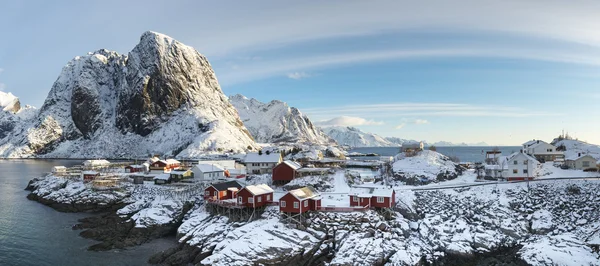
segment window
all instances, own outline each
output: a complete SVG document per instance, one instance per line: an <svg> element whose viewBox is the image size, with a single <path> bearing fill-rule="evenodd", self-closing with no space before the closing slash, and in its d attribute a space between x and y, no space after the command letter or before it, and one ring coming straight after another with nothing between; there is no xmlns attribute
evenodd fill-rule
<svg viewBox="0 0 600 266"><path fill-rule="evenodd" d="M527 165L528 161L529 160L524 160L523 163L525 165Z"/></svg>
<svg viewBox="0 0 600 266"><path fill-rule="evenodd" d="M249 199L248 197L248 203L254 203L254 198L250 197Z"/></svg>
<svg viewBox="0 0 600 266"><path fill-rule="evenodd" d="M267 195L266 200L269 201L271 200L270 195Z"/></svg>
<svg viewBox="0 0 600 266"><path fill-rule="evenodd" d="M286 202L284 201L280 201L280 207L285 208L286 206Z"/></svg>
<svg viewBox="0 0 600 266"><path fill-rule="evenodd" d="M384 201L384 197L377 197L377 203L383 203Z"/></svg>
<svg viewBox="0 0 600 266"><path fill-rule="evenodd" d="M294 204L294 209L298 209L299 207L299 203L298 202L294 202L293 206Z"/></svg>
<svg viewBox="0 0 600 266"><path fill-rule="evenodd" d="M514 163L514 165L517 165L518 163L519 162L515 160Z"/></svg>
<svg viewBox="0 0 600 266"><path fill-rule="evenodd" d="M260 195L257 199L257 201L259 204L262 200L262 198Z"/></svg>
<svg viewBox="0 0 600 266"><path fill-rule="evenodd" d="M243 198L242 197L238 197L238 202L239 204L243 203Z"/></svg>
<svg viewBox="0 0 600 266"><path fill-rule="evenodd" d="M517 169L513 169L513 174L517 174L518 172L518 170Z"/></svg>
<svg viewBox="0 0 600 266"><path fill-rule="evenodd" d="M308 200L304 201L304 207L308 207L308 201L306 201Z"/></svg>
<svg viewBox="0 0 600 266"><path fill-rule="evenodd" d="M523 173L526 174L528 173L528 169L523 169Z"/></svg>
<svg viewBox="0 0 600 266"><path fill-rule="evenodd" d="M218 191L215 191L214 193L214 197L218 197Z"/></svg>
<svg viewBox="0 0 600 266"><path fill-rule="evenodd" d="M547 149L547 152L552 152L554 150L552 149Z"/></svg>
<svg viewBox="0 0 600 266"><path fill-rule="evenodd" d="M205 196L210 196L210 191L206 190L208 191L205 191Z"/></svg>
<svg viewBox="0 0 600 266"><path fill-rule="evenodd" d="M358 202L358 197L357 196L353 196L353 200L354 202Z"/></svg>
<svg viewBox="0 0 600 266"><path fill-rule="evenodd" d="M582 163L582 167L590 167L590 162L588 161L583 161Z"/></svg>

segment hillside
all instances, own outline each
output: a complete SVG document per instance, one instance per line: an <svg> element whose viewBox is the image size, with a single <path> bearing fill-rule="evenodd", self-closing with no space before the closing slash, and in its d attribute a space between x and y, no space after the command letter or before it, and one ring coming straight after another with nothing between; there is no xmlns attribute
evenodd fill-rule
<svg viewBox="0 0 600 266"><path fill-rule="evenodd" d="M376 134L364 132L357 128L353 127L326 127L322 129L326 134L332 138L340 145L346 145L352 147L387 147L400 146L399 142L403 142L399 139L394 139L393 142L388 140L387 139Z"/></svg>
<svg viewBox="0 0 600 266"><path fill-rule="evenodd" d="M551 143L557 147L563 146L567 149L564 152L566 159L573 158L577 158L579 154L588 154L592 156L598 160L600 160L600 145L591 144L583 141L575 140L565 139L563 140L556 140Z"/></svg>
<svg viewBox="0 0 600 266"><path fill-rule="evenodd" d="M13 124L13 128L6 131L0 142L0 157L60 157L64 158L117 157L144 157L151 153L183 157L193 157L203 153L230 150L239 152L258 147L241 121L236 111L222 92L208 60L193 48L185 45L165 35L153 32L145 32L136 46L127 56L103 49L81 56L77 56L66 65L52 87L43 105L37 114Z"/></svg>
<svg viewBox="0 0 600 266"><path fill-rule="evenodd" d="M302 143L324 145L331 144L335 144L335 141L327 136L320 128L314 126L310 119L296 108L288 106L285 102L274 100L268 103L263 103L253 98L250 99L244 96L238 94L230 97L229 99L232 105L237 109L238 113L244 124L248 129L255 140L261 143Z"/></svg>

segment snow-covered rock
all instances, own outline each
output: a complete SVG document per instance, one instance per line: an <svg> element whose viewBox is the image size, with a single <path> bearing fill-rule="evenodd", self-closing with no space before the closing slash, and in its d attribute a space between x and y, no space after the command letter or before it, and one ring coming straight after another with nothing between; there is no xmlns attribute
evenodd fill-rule
<svg viewBox="0 0 600 266"><path fill-rule="evenodd" d="M21 108L19 99L11 93L10 92L6 92L0 91L0 109L1 107L3 111L13 112L11 113L17 113Z"/></svg>
<svg viewBox="0 0 600 266"><path fill-rule="evenodd" d="M564 146L565 148L564 154L566 159L571 159L578 158L580 153L581 155L588 154L597 159L595 160L600 160L600 145L591 144L583 141L577 140L563 139L565 140L558 140L551 142L555 147Z"/></svg>
<svg viewBox="0 0 600 266"><path fill-rule="evenodd" d="M258 147L241 121L236 111L222 92L215 75L207 59L193 48L185 45L165 35L153 32L147 32L142 35L139 43L127 56L106 50L99 50L73 59L63 69L50 91L38 114L29 119L19 122L0 141L0 157L142 157L152 153L178 155L182 157L193 157L206 152L235 150L239 152Z"/></svg>
<svg viewBox="0 0 600 266"><path fill-rule="evenodd" d="M396 156L393 165L392 165L395 178L401 181L407 181L413 179L423 182L433 182L437 180L442 181L442 180L453 179L462 173L461 169L458 164L452 161L446 156L434 151L425 150L417 153L413 156L408 156L404 153L401 153Z"/></svg>
<svg viewBox="0 0 600 266"><path fill-rule="evenodd" d="M394 142L387 140L387 139L376 134L364 132L357 128L353 127L324 127L323 130L328 136L332 138L340 145L344 145L352 147L384 147L401 146L401 139L394 139Z"/></svg>
<svg viewBox="0 0 600 266"><path fill-rule="evenodd" d="M281 101L275 100L268 103L263 103L253 98L251 99L238 94L230 97L229 99L231 103L237 110L244 124L248 129L256 141L262 143L303 143L323 145L331 144L335 144L335 141L325 135L321 129L314 126L309 118L294 107L289 107L287 103Z"/></svg>

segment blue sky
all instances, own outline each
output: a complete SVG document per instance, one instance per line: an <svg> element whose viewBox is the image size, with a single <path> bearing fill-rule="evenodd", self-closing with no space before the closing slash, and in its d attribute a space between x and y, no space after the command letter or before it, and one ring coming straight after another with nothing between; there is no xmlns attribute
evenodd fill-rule
<svg viewBox="0 0 600 266"><path fill-rule="evenodd" d="M241 94L264 101L279 99L299 108L318 124L354 126L380 135L431 141L476 142L484 141L493 145L516 145L532 138L550 140L564 129L582 140L600 143L600 106L600 1L578 1L576 5L562 1L480 1L429 1L425 4L403 1L351 1L177 1L25 1L0 3L0 89L16 94L23 103L40 107L62 67L73 57L102 48L127 53L133 48L144 31L151 30L169 35L205 54L213 66L226 95Z"/></svg>

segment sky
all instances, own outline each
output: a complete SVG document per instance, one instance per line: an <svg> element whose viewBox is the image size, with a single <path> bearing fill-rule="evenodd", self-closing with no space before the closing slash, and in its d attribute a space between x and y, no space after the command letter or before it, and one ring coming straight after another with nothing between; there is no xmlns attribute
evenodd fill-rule
<svg viewBox="0 0 600 266"><path fill-rule="evenodd" d="M260 1L25 1L0 2L0 90L18 95L22 103L40 107L64 65L76 56L104 48L126 54L135 46L143 32L150 30L163 33L197 49L208 58L226 95L242 94L265 102L276 99L298 108L319 126L352 126L381 135L428 141L485 142L491 145L518 145L530 139L552 140L563 130L582 140L600 144L600 15L600 1L502 1L474 0L452 1Z"/></svg>

